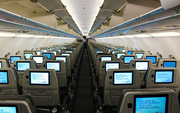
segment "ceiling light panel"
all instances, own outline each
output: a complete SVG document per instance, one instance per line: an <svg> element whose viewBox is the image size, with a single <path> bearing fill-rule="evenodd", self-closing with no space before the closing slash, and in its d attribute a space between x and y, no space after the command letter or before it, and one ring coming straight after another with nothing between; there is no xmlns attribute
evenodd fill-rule
<svg viewBox="0 0 180 113"><path fill-rule="evenodd" d="M66 8L79 28L83 34L88 34L83 32L86 29L89 34L90 29L93 24L100 9L100 8L102 5L104 1L105 0L61 0L62 2L66 7Z"/></svg>

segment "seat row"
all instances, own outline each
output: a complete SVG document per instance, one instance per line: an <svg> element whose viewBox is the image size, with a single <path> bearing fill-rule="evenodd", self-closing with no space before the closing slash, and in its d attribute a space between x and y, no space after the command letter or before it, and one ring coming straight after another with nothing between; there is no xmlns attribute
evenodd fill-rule
<svg viewBox="0 0 180 113"><path fill-rule="evenodd" d="M78 77L78 70L80 65L83 49L83 43L79 43L77 44L67 45L71 48L65 47L67 48L61 49L60 55L55 55L45 48L42 48L43 52L37 56L35 51L31 51L25 50L22 55L11 55L4 58L0 58L1 65L0 72L1 79L0 80L0 87L1 91L0 94L1 98L3 98L8 101L12 101L11 105L15 106L11 109L16 109L18 112L21 111L24 113L34 113L39 112L48 113L52 112L53 113L67 112L71 111L71 107L73 106L73 97L75 90L75 83L76 79L74 76ZM25 106L25 111L19 110L20 108L16 106ZM25 56L26 54L32 54L26 58ZM68 56L61 55L68 53ZM49 60L48 58L50 54L51 58ZM26 96L27 101L28 102L24 101ZM5 110L7 113L8 111L6 108ZM19 103L21 100L22 104ZM44 50L47 50L45 53ZM7 107L10 108L11 106ZM65 51L70 51L68 52ZM0 104L1 106L1 101Z"/></svg>
<svg viewBox="0 0 180 113"><path fill-rule="evenodd" d="M92 83L94 94L94 104L97 112L117 112L117 108L119 113L125 113L124 109L125 110L133 112L132 113L136 112L140 112L144 113L146 111L153 112L153 107L149 108L147 107L152 106L152 102L147 105L146 106L145 101L156 101L154 97L154 100L144 98L142 97L146 97L150 98L152 95L147 95L152 93L154 91L154 95L158 95L158 91L163 90L165 91L170 90L175 94L175 98L174 103L178 103L176 106L177 108L177 113L179 113L179 104L178 99L179 91L180 84L179 83L180 78L179 73L179 60L172 58L161 58L160 55L145 55L145 52L142 50L135 50L131 53L135 53L132 55L127 55L128 49L126 51L124 55L117 59L116 55L122 51L124 47L112 47L96 43L91 42L88 44L88 48L90 56L89 57L91 65L91 71ZM136 101L129 101L132 100L136 100L135 96L133 97L132 95L136 95L137 92L142 98L137 104ZM155 109L158 110L153 113L162 113L166 112L168 113L172 113L172 111L168 111L160 109ZM157 66L153 63L154 58L147 59L151 57L156 56ZM126 97L125 93L129 92L131 96L130 97ZM143 54L140 59L137 54L141 54L142 52ZM112 52L114 51L119 51L114 54ZM129 100L128 103L122 100ZM161 107L157 105L153 105L156 107ZM147 96L143 96L145 92ZM133 105L138 105L137 108ZM104 51L99 53L98 51ZM163 103L160 100L159 103ZM125 105L121 104L124 103Z"/></svg>

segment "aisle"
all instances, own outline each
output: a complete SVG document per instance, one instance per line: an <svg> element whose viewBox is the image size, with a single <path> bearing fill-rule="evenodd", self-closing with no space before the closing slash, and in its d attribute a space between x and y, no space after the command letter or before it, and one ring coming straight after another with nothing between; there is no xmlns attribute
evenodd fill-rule
<svg viewBox="0 0 180 113"><path fill-rule="evenodd" d="M89 72L90 74L89 65L88 57L87 53L87 49L84 49L84 53L83 54L81 67L79 77L77 84L77 92L75 96L74 111L74 113L93 113L92 97L91 93L90 82L90 77Z"/></svg>

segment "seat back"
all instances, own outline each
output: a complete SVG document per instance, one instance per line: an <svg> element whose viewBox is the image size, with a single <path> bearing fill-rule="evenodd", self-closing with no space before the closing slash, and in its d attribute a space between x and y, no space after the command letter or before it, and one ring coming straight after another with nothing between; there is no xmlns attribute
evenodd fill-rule
<svg viewBox="0 0 180 113"><path fill-rule="evenodd" d="M36 69L27 69L24 74L23 79L23 93L26 94L30 94L32 98L35 103L36 106L56 106L60 105L61 100L59 90L58 79L56 73L54 69L40 69L42 70Z"/></svg>
<svg viewBox="0 0 180 113"><path fill-rule="evenodd" d="M13 64L12 66L13 62L13 61L18 60L25 60L26 59L24 55L10 55L11 56L8 56L9 63L10 63L12 68Z"/></svg>
<svg viewBox="0 0 180 113"><path fill-rule="evenodd" d="M48 52L42 52L41 55L46 55L47 56L47 60L52 60L54 55L54 53Z"/></svg>
<svg viewBox="0 0 180 113"><path fill-rule="evenodd" d="M117 110L117 113L179 113L180 111L177 96L175 92L173 90L169 89L139 89L135 90L124 90L120 97L120 99Z"/></svg>
<svg viewBox="0 0 180 113"><path fill-rule="evenodd" d="M173 89L177 94L179 93L180 81L179 83L180 77L178 69L174 68L151 68L153 69L148 69L148 70L145 77L145 87L148 88L160 88L164 87Z"/></svg>
<svg viewBox="0 0 180 113"><path fill-rule="evenodd" d="M136 55L121 55L120 60L121 61L123 62L124 66L124 68L128 68L129 66L130 61L138 58L137 57Z"/></svg>
<svg viewBox="0 0 180 113"><path fill-rule="evenodd" d="M137 57L137 59L142 59L144 55L146 55L144 51L135 51L131 54L134 55L138 56Z"/></svg>
<svg viewBox="0 0 180 113"><path fill-rule="evenodd" d="M0 96L0 111L4 113L36 113L36 107L33 102L30 96L31 95L22 95L20 96Z"/></svg>
<svg viewBox="0 0 180 113"><path fill-rule="evenodd" d="M10 64L9 63L8 58L0 58L0 68L10 68Z"/></svg>
<svg viewBox="0 0 180 113"><path fill-rule="evenodd" d="M106 105L115 106L117 105L119 101L119 97L121 93L124 89L140 89L140 79L139 75L138 70L134 69L111 69L109 70L108 71L105 79L104 96L104 104Z"/></svg>
<svg viewBox="0 0 180 113"><path fill-rule="evenodd" d="M56 50L52 50L48 51L55 54L53 55L60 55L60 52Z"/></svg>
<svg viewBox="0 0 180 113"><path fill-rule="evenodd" d="M144 84L144 80L145 74L147 70L147 69L152 68L152 61L150 60L143 59L145 60L141 59L137 59L135 60L131 60L130 65L129 63L129 68L136 68L139 72L140 77L141 81L141 85L143 86Z"/></svg>
<svg viewBox="0 0 180 113"><path fill-rule="evenodd" d="M123 65L122 61L102 61L100 64L99 72L98 77L99 81L99 85L100 87L104 87L105 78L107 73L108 69L123 69L124 68Z"/></svg>
<svg viewBox="0 0 180 113"><path fill-rule="evenodd" d="M36 51L27 51L23 52L23 54L26 60L29 60L31 55L36 55Z"/></svg>
<svg viewBox="0 0 180 113"><path fill-rule="evenodd" d="M73 54L71 53L61 53L61 56L69 56L71 61L71 68L73 71L74 67L74 61Z"/></svg>
<svg viewBox="0 0 180 113"><path fill-rule="evenodd" d="M152 64L153 62L152 66L155 68L156 68L158 60L160 57L157 55L144 55L142 59L147 59L152 60Z"/></svg>
<svg viewBox="0 0 180 113"><path fill-rule="evenodd" d="M1 77L0 82L0 93L1 97L3 95L17 95L22 94L21 88L19 86L18 80L18 76L15 69L13 68L1 68L0 71L0 79Z"/></svg>
<svg viewBox="0 0 180 113"><path fill-rule="evenodd" d="M33 60L17 60L13 62L13 66L17 71L19 79L18 81L20 86L22 86L22 81L24 74L24 72L25 70L30 68L31 69L36 69L37 67L36 62Z"/></svg>
<svg viewBox="0 0 180 113"><path fill-rule="evenodd" d="M42 64L44 60L47 60L47 56L45 55L32 55L30 58L30 59L35 61L37 65L37 68L40 69L42 68Z"/></svg>
<svg viewBox="0 0 180 113"><path fill-rule="evenodd" d="M114 54L117 60L120 59L121 55L127 55L127 53L125 52L119 52Z"/></svg>
<svg viewBox="0 0 180 113"><path fill-rule="evenodd" d="M66 67L64 61L65 60L45 60L43 63L43 68L41 69L55 69L59 83L58 82L59 86L60 87L67 87L67 82Z"/></svg>
<svg viewBox="0 0 180 113"><path fill-rule="evenodd" d="M66 68L66 71L67 77L71 77L71 61L70 56L67 56L57 55L53 57L53 60L64 60Z"/></svg>
<svg viewBox="0 0 180 113"><path fill-rule="evenodd" d="M96 67L95 65L96 69L96 73L97 77L99 73L100 63L103 61L116 61L116 59L114 55L110 54L106 55L108 54L103 54L105 55L98 55L96 59Z"/></svg>

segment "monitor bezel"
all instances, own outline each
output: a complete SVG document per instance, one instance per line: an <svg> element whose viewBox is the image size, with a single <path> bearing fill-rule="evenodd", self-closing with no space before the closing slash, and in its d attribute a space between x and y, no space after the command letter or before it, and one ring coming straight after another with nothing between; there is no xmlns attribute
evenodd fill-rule
<svg viewBox="0 0 180 113"><path fill-rule="evenodd" d="M10 56L10 63L13 64L13 62L11 60L12 57L20 57L20 61L21 60L21 56Z"/></svg>
<svg viewBox="0 0 180 113"><path fill-rule="evenodd" d="M48 60L52 59L52 54L53 53L42 53L43 54L41 55L50 54L51 56L51 58L50 59L47 57ZM46 56L47 56L47 55L46 55Z"/></svg>
<svg viewBox="0 0 180 113"><path fill-rule="evenodd" d="M65 51L65 53L73 53L73 49L72 52L70 49L69 51Z"/></svg>
<svg viewBox="0 0 180 113"><path fill-rule="evenodd" d="M107 72L106 69L106 64L111 63L118 63L119 64L119 68L117 69L120 69L120 63L118 62L105 62L105 72Z"/></svg>
<svg viewBox="0 0 180 113"><path fill-rule="evenodd" d="M153 62L151 59L152 62L154 65L155 64L157 63L157 56L146 56L146 58L147 60L151 60L149 59L147 59L147 57L155 57L156 59L155 63L154 63Z"/></svg>
<svg viewBox="0 0 180 113"><path fill-rule="evenodd" d="M101 56L100 61L102 62L102 57L111 57L111 60L108 60L108 61L112 61L112 56ZM106 61L107 61L107 60Z"/></svg>
<svg viewBox="0 0 180 113"><path fill-rule="evenodd" d="M147 62L148 63L147 70L139 70L137 69L139 71L147 71L149 68L149 61L135 61L135 65L134 63L135 67L136 70L136 64L138 62Z"/></svg>
<svg viewBox="0 0 180 113"><path fill-rule="evenodd" d="M7 72L7 83L0 83L1 84L9 84L9 82L8 71L6 70L0 70L0 72Z"/></svg>
<svg viewBox="0 0 180 113"><path fill-rule="evenodd" d="M31 55L30 56L30 57L34 54L32 53L24 53L25 58L28 60L31 58L27 59L25 55L26 54L33 54Z"/></svg>
<svg viewBox="0 0 180 113"><path fill-rule="evenodd" d="M9 105L1 104L0 107L15 107L16 109L16 113L18 113L18 106L16 105Z"/></svg>
<svg viewBox="0 0 180 113"><path fill-rule="evenodd" d="M130 62L129 63L125 63L125 57L134 57L133 61L135 58L135 56L124 56L124 64L129 64Z"/></svg>
<svg viewBox="0 0 180 113"><path fill-rule="evenodd" d="M113 85L133 85L134 81L133 83L134 79L133 80L134 76L133 78L134 75L134 72L132 71L113 71ZM127 72L131 72L132 74L132 83L130 84L114 84L114 74L117 73L126 73Z"/></svg>
<svg viewBox="0 0 180 113"><path fill-rule="evenodd" d="M59 63L59 70L58 71L54 69L56 72L60 72L61 70L61 63L57 61L46 61L46 70L47 68L47 64L50 63Z"/></svg>
<svg viewBox="0 0 180 113"><path fill-rule="evenodd" d="M154 84L172 84L174 81L174 70L155 70L154 77ZM156 72L159 71L172 71L173 72L172 81L173 82L156 82Z"/></svg>
<svg viewBox="0 0 180 113"><path fill-rule="evenodd" d="M64 57L65 58L65 62L64 62L66 65L67 61L67 56L55 56L55 61L57 57Z"/></svg>
<svg viewBox="0 0 180 113"><path fill-rule="evenodd" d="M32 56L32 61L33 59L36 63L37 64L42 64L44 60L44 57L42 56ZM37 63L33 58L35 57L42 57L43 59L42 63Z"/></svg>
<svg viewBox="0 0 180 113"><path fill-rule="evenodd" d="M137 57L138 59L142 59L144 55L144 53L135 53L135 54ZM136 54L143 54L141 58L138 58L138 56Z"/></svg>
<svg viewBox="0 0 180 113"><path fill-rule="evenodd" d="M176 68L177 66L177 61L163 61L163 68ZM164 67L164 62L175 62L175 67Z"/></svg>
<svg viewBox="0 0 180 113"><path fill-rule="evenodd" d="M139 98L143 97L141 98L151 97L149 98L154 97L166 97L166 102L165 106L166 104L165 109L165 113L168 113L168 100L169 102L168 98L169 100L169 95L167 94L153 94L151 95L134 95L134 108L133 113L136 113L136 98Z"/></svg>
<svg viewBox="0 0 180 113"><path fill-rule="evenodd" d="M30 71L29 74L29 84L31 85L35 85L48 86L50 85L50 72L48 71ZM31 84L31 72L42 73L48 73L49 81L48 80L49 84Z"/></svg>
<svg viewBox="0 0 180 113"><path fill-rule="evenodd" d="M30 69L31 67L31 64L29 61L17 61L16 64L17 68L16 66L17 70L17 71L24 72L26 70L18 70L18 63L29 63L29 66L30 68L27 69Z"/></svg>

